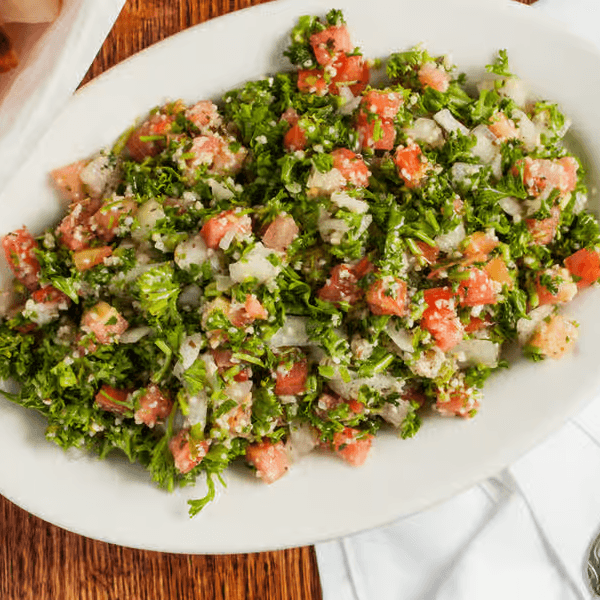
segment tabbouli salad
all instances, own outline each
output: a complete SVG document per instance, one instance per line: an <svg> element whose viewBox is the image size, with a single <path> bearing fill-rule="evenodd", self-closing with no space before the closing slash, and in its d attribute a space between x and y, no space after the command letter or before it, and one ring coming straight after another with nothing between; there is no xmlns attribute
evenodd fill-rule
<svg viewBox="0 0 600 600"><path fill-rule="evenodd" d="M295 69L230 90L217 104L206 100L187 106L179 100L158 107L107 150L54 171L51 178L70 207L60 223L36 238L24 227L6 235L1 242L15 278L0 326L0 376L21 384L9 398L48 417L47 438L66 448L85 447L103 457L116 448L148 469L155 483L169 490L206 475L210 493L190 503L190 515L199 511L215 494L214 481L234 459L244 459L267 484L286 473L289 462L314 449L332 452L354 466L365 462L375 433L387 423L403 438L415 435L426 411L468 418L478 412L484 380L505 364L500 354L503 343L518 341L529 359L558 358L574 345L577 324L561 315L560 308L600 278L599 227L586 205L582 165L561 144L569 123L554 103L532 98L520 80L509 72L506 53L501 50L475 89L445 56L432 56L423 46L392 54L384 61L368 61L353 45L341 12L333 9L324 18L303 16L292 31L286 55ZM374 71L387 77L382 88L369 85Z"/></svg>

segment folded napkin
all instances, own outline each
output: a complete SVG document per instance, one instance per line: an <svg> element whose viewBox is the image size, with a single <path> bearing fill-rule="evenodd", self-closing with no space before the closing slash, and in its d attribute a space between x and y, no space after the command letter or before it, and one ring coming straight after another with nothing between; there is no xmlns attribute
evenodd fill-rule
<svg viewBox="0 0 600 600"><path fill-rule="evenodd" d="M20 67L0 77L0 193L20 165L80 83L119 14L125 0L63 0L61 12L51 24L10 24L6 26L19 53Z"/></svg>
<svg viewBox="0 0 600 600"><path fill-rule="evenodd" d="M592 540L600 533L600 401L599 397L559 431L502 473L431 509L399 520L391 525L318 545L316 550L324 600L569 600L593 598L587 579L587 557ZM600 47L600 3L596 0L539 0L530 8L557 18L578 34Z"/></svg>

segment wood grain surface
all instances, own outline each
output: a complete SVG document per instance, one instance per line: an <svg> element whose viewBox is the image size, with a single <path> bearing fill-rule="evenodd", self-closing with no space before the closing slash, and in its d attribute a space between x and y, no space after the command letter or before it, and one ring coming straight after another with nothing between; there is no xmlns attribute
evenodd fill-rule
<svg viewBox="0 0 600 600"><path fill-rule="evenodd" d="M85 538L51 525L29 514L0 496L0 600L312 600L322 599L314 548L309 547L245 555L179 555L129 549ZM177 32L220 15L270 0L127 0L120 16L83 81L87 82L112 66L142 49ZM531 5L536 0L517 0Z"/></svg>

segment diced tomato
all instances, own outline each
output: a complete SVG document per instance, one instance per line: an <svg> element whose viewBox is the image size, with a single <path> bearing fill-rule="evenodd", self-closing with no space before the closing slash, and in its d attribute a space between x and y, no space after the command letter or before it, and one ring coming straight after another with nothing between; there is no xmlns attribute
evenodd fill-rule
<svg viewBox="0 0 600 600"><path fill-rule="evenodd" d="M572 321L565 319L562 315L554 314L548 319L543 320L530 340L529 345L539 349L544 356L556 359L560 358L574 347L578 333L577 327Z"/></svg>
<svg viewBox="0 0 600 600"><path fill-rule="evenodd" d="M50 171L50 175L56 188L57 188L64 199L71 203L83 200L86 196L84 186L79 176L88 162L84 160L81 160Z"/></svg>
<svg viewBox="0 0 600 600"><path fill-rule="evenodd" d="M233 325L237 327L243 327L250 324L258 319L261 320L267 319L269 315L267 311L253 294L247 294L244 305L231 305L227 315L228 318Z"/></svg>
<svg viewBox="0 0 600 600"><path fill-rule="evenodd" d="M57 236L62 244L71 250L75 251L87 248L91 242L95 237L90 220L92 216L100 207L101 203L101 199L85 199L71 206L71 211L67 216L63 218L56 231Z"/></svg>
<svg viewBox="0 0 600 600"><path fill-rule="evenodd" d="M175 116L162 113L157 113L153 115L135 130L131 134L128 139L126 146L132 158L136 161L141 162L147 157L151 157L156 155L166 147L167 137L171 130Z"/></svg>
<svg viewBox="0 0 600 600"><path fill-rule="evenodd" d="M262 237L263 245L267 248L281 252L285 252L289 246L296 238L300 231L293 217L289 215L280 214L270 223Z"/></svg>
<svg viewBox="0 0 600 600"><path fill-rule="evenodd" d="M360 95L368 85L370 74L369 66L362 56L356 55L348 56L341 54L332 65L336 75L332 76L329 88L330 94L339 95L341 87L347 86L354 96Z"/></svg>
<svg viewBox="0 0 600 600"><path fill-rule="evenodd" d="M328 91L329 85L325 79L323 70L317 68L315 69L300 69L298 72L298 79L297 84L299 92L314 94L318 96L324 96Z"/></svg>
<svg viewBox="0 0 600 600"><path fill-rule="evenodd" d="M202 461L207 454L210 442L207 439L202 441L191 438L189 429L181 429L169 442L169 448L175 462L175 466L180 473L185 474L189 472Z"/></svg>
<svg viewBox="0 0 600 600"><path fill-rule="evenodd" d="M287 122L291 126L298 122L299 116L296 110L292 107L288 107L281 115L280 120Z"/></svg>
<svg viewBox="0 0 600 600"><path fill-rule="evenodd" d="M578 287L573 281L567 268L555 267L544 270L542 275L537 275L535 285L539 305L543 305L563 303L567 303L571 301L577 293ZM549 289L540 282L543 274L551 280L556 288L555 292Z"/></svg>
<svg viewBox="0 0 600 600"><path fill-rule="evenodd" d="M200 231L201 236L203 237L207 247L213 249L218 248L220 243L225 235L232 229L241 235L246 235L251 233L251 221L246 215L240 215L233 210L227 210L214 217L210 218L203 226Z"/></svg>
<svg viewBox="0 0 600 600"><path fill-rule="evenodd" d="M422 241L418 240L415 242L421 254L427 263L431 265L436 263L438 259L440 250L437 246L432 246Z"/></svg>
<svg viewBox="0 0 600 600"><path fill-rule="evenodd" d="M139 399L139 406L134 415L136 423L143 423L150 427L154 427L156 423L164 421L170 415L173 405L173 401L154 384L151 384Z"/></svg>
<svg viewBox="0 0 600 600"><path fill-rule="evenodd" d="M373 436L351 427L346 427L343 431L335 433L333 437L333 448L337 455L353 466L361 466L366 460L371 448Z"/></svg>
<svg viewBox="0 0 600 600"><path fill-rule="evenodd" d="M202 131L217 129L221 124L221 118L218 112L217 106L213 103L209 101L200 101L195 104L186 110L185 114L186 118Z"/></svg>
<svg viewBox="0 0 600 600"><path fill-rule="evenodd" d="M499 112L492 116L491 122L488 128L494 135L497 139L501 141L518 138L519 134L518 130L513 121L508 118L505 113Z"/></svg>
<svg viewBox="0 0 600 600"><path fill-rule="evenodd" d="M559 159L534 159L527 157L524 162L523 179L529 193L535 196L539 195L546 188L558 189L562 195L574 191L577 181L577 176L578 162L572 157L566 156Z"/></svg>
<svg viewBox="0 0 600 600"><path fill-rule="evenodd" d="M112 255L112 248L109 246L101 246L103 247L90 248L76 251L73 255L73 261L77 270L80 271L84 271L104 262L104 259Z"/></svg>
<svg viewBox="0 0 600 600"><path fill-rule="evenodd" d="M284 443L281 441L275 443L265 440L258 443L250 444L246 450L246 459L248 463L255 467L257 476L265 483L270 484L282 477L289 470L289 463L287 454Z"/></svg>
<svg viewBox="0 0 600 600"><path fill-rule="evenodd" d="M496 294L492 279L484 270L476 268L471 268L467 270L468 278L462 280L459 285L458 292L460 300L460 304L464 306L478 306L488 304L494 304L496 301Z"/></svg>
<svg viewBox="0 0 600 600"><path fill-rule="evenodd" d="M92 216L90 221L92 229L100 239L106 242L112 241L117 235L119 226L123 217L134 214L137 208L137 203L131 199L116 198L108 201Z"/></svg>
<svg viewBox="0 0 600 600"><path fill-rule="evenodd" d="M507 285L509 289L513 287L513 281L505 261L499 257L495 257L488 262L483 268L483 269L492 280L502 285Z"/></svg>
<svg viewBox="0 0 600 600"><path fill-rule="evenodd" d="M299 150L303 150L306 146L307 141L305 133L301 126L296 121L284 135L283 144L285 149L292 152Z"/></svg>
<svg viewBox="0 0 600 600"><path fill-rule="evenodd" d="M454 297L450 288L442 287L444 288L433 288L424 291L424 299L427 306L423 313L421 320L421 325L431 334L440 350L446 351L458 344L463 338L464 331L453 305Z"/></svg>
<svg viewBox="0 0 600 600"><path fill-rule="evenodd" d="M365 408L364 404L355 399L351 398L347 400L336 394L330 393L324 393L319 396L317 404L317 412L322 418L326 417L328 412L343 404L347 404L348 407L353 414L361 414Z"/></svg>
<svg viewBox="0 0 600 600"><path fill-rule="evenodd" d="M83 314L81 324L83 331L93 333L100 344L109 344L117 341L121 334L129 327L127 322L114 307L103 301L101 301Z"/></svg>
<svg viewBox="0 0 600 600"><path fill-rule="evenodd" d="M342 174L346 181L356 187L367 187L369 183L369 178L371 174L367 166L362 158L348 149L344 148L338 148L331 153L333 160L333 166Z"/></svg>
<svg viewBox="0 0 600 600"><path fill-rule="evenodd" d="M47 285L32 292L31 297L37 304L43 304L57 306L65 310L66 310L71 302L71 299L65 294L51 285Z"/></svg>
<svg viewBox="0 0 600 600"><path fill-rule="evenodd" d="M40 265L35 254L38 245L35 239L25 226L8 234L2 240L2 244L7 262L16 279L32 291L39 286L39 279Z"/></svg>
<svg viewBox="0 0 600 600"><path fill-rule="evenodd" d="M391 315L402 316L406 311L406 303L407 287L406 282L400 279L394 279L390 277L386 277L376 280L367 290L366 300L372 313L376 315Z"/></svg>
<svg viewBox="0 0 600 600"><path fill-rule="evenodd" d="M226 349L212 349L211 353L218 369L219 374L223 375L225 372L234 367L240 367L240 371L233 377L234 381L239 382L247 381L251 377L252 373L251 368L241 368L241 364L248 364L238 360L236 362L233 358L233 351Z"/></svg>
<svg viewBox="0 0 600 600"><path fill-rule="evenodd" d="M391 150L395 144L396 131L393 121L389 119L384 119L375 115L367 115L362 111L358 112L356 128L358 135L361 148L370 148L374 150Z"/></svg>
<svg viewBox="0 0 600 600"><path fill-rule="evenodd" d="M398 146L394 155L394 161L398 169L399 175L404 181L407 187L412 188L418 186L428 170L428 164L427 160L422 154L420 147L416 144L412 143L407 146Z"/></svg>
<svg viewBox="0 0 600 600"><path fill-rule="evenodd" d="M473 333L479 331L487 327L492 323L488 317L484 318L470 316L469 321L464 327L464 333Z"/></svg>
<svg viewBox="0 0 600 600"><path fill-rule="evenodd" d="M368 274L374 271L374 265L370 261L368 257L363 257L359 262L352 266L352 270L357 279L361 279Z"/></svg>
<svg viewBox="0 0 600 600"><path fill-rule="evenodd" d="M469 236L468 240L463 252L464 256L472 260L472 262L482 262L486 260L490 252L497 247L499 243L497 239L495 239L484 232L478 231Z"/></svg>
<svg viewBox="0 0 600 600"><path fill-rule="evenodd" d="M403 102L403 95L397 92L377 90L370 90L363 95L361 102L361 108L365 113L378 115L382 119L391 121L396 118L398 112Z"/></svg>
<svg viewBox="0 0 600 600"><path fill-rule="evenodd" d="M294 395L304 393L306 389L306 383L308 375L308 363L306 359L295 361L288 369L284 364L280 364L276 371L276 381L274 391L276 395L281 396Z"/></svg>
<svg viewBox="0 0 600 600"><path fill-rule="evenodd" d="M331 26L324 30L312 34L310 38L310 43L313 49L317 62L321 65L327 65L334 61L340 53L351 52L353 49L349 33L345 25L339 26Z"/></svg>
<svg viewBox="0 0 600 600"><path fill-rule="evenodd" d="M345 302L353 304L363 297L363 290L357 285L358 278L352 266L345 264L341 264L333 267L329 278L324 286L319 290L318 295L319 299L334 303Z"/></svg>
<svg viewBox="0 0 600 600"><path fill-rule="evenodd" d="M597 250L590 250L582 248L564 260L564 263L576 282L579 289L585 288L596 282L600 277L600 256Z"/></svg>
<svg viewBox="0 0 600 600"><path fill-rule="evenodd" d="M95 403L99 408L118 415L123 415L131 411L131 404L128 400L130 392L129 390L121 389L117 389L104 383L101 387L95 397Z"/></svg>
<svg viewBox="0 0 600 600"><path fill-rule="evenodd" d="M559 207L555 206L550 209L551 216L547 218L538 220L536 219L526 219L525 222L528 230L532 237L532 243L539 245L546 245L552 242L560 220L560 211Z"/></svg>
<svg viewBox="0 0 600 600"><path fill-rule="evenodd" d="M456 390L444 391L439 394L434 408L441 414L445 416L459 416L465 418L470 418L474 416L480 406L477 397L473 394L473 390L458 389Z"/></svg>
<svg viewBox="0 0 600 600"><path fill-rule="evenodd" d="M206 165L208 172L224 175L229 175L238 173L243 166L244 161L247 155L247 149L241 146L234 147L234 140L225 138L217 134L203 135L194 138L191 147L187 153L191 157L186 160L188 168L188 175L194 172L194 169L202 165Z"/></svg>
<svg viewBox="0 0 600 600"><path fill-rule="evenodd" d="M440 67L439 67L434 63L429 62L422 65L418 73L418 79L423 87L431 87L440 92L446 92L448 89L450 81L450 75Z"/></svg>

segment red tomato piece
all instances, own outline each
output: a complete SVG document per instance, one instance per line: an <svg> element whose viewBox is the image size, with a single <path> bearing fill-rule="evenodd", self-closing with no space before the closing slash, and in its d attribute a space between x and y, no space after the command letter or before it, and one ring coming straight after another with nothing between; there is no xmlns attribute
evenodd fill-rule
<svg viewBox="0 0 600 600"><path fill-rule="evenodd" d="M29 289L34 291L39 285L39 278L40 266L35 254L38 245L35 239L25 226L8 234L2 240L2 244L7 262L16 279Z"/></svg>
<svg viewBox="0 0 600 600"><path fill-rule="evenodd" d="M282 477L289 470L289 462L284 443L281 441L275 443L265 440L258 443L250 444L246 450L246 459L249 464L255 467L257 476L265 483L270 484Z"/></svg>
<svg viewBox="0 0 600 600"><path fill-rule="evenodd" d="M308 363L306 359L302 359L295 362L288 368L282 364L277 368L276 375L276 381L274 391L276 395L281 396L294 395L304 393L306 388L306 382L308 375Z"/></svg>
<svg viewBox="0 0 600 600"><path fill-rule="evenodd" d="M377 90L370 90L363 95L361 102L361 108L365 113L377 115L382 119L390 121L396 118L398 112L403 102L403 95L397 92Z"/></svg>
<svg viewBox="0 0 600 600"><path fill-rule="evenodd" d="M123 217L134 214L137 208L136 202L131 199L120 199L107 201L90 219L91 227L98 237L106 242L112 241L117 235L119 226Z"/></svg>
<svg viewBox="0 0 600 600"><path fill-rule="evenodd" d="M544 320L539 326L529 342L529 345L539 349L543 355L556 359L560 358L574 347L578 334L578 330L575 323L566 319L561 314L554 314L548 320Z"/></svg>
<svg viewBox="0 0 600 600"><path fill-rule="evenodd" d="M479 408L479 401L470 390L459 389L439 394L434 408L441 414L445 416L459 416L465 418L469 418L473 417Z"/></svg>
<svg viewBox="0 0 600 600"><path fill-rule="evenodd" d="M454 297L450 288L433 288L424 291L424 299L427 306L421 318L421 326L430 332L440 350L446 351L458 344L463 338L464 330L454 308Z"/></svg>
<svg viewBox="0 0 600 600"><path fill-rule="evenodd" d="M134 415L135 421L139 424L143 423L152 428L159 422L163 421L170 415L173 405L173 401L154 384L151 384L142 396L138 400L139 406Z"/></svg>
<svg viewBox="0 0 600 600"><path fill-rule="evenodd" d="M156 155L166 147L167 140L175 118L173 115L169 115L162 113L156 113L134 130L129 137L126 146L132 158L136 161L141 162L147 157L151 157Z"/></svg>
<svg viewBox="0 0 600 600"><path fill-rule="evenodd" d="M394 155L394 161L398 169L399 175L404 181L407 187L412 188L418 186L428 170L428 162L422 154L420 147L416 144L412 143L407 146L398 146Z"/></svg>
<svg viewBox="0 0 600 600"><path fill-rule="evenodd" d="M396 132L394 124L392 120L381 118L375 115L369 116L360 110L357 119L356 129L358 133L359 141L361 148L370 148L374 150L391 150L395 142Z"/></svg>
<svg viewBox="0 0 600 600"><path fill-rule="evenodd" d="M590 250L582 248L564 260L564 264L576 281L578 288L585 288L596 282L600 277L600 256L597 250Z"/></svg>
<svg viewBox="0 0 600 600"><path fill-rule="evenodd" d="M307 141L305 133L301 127L296 121L284 135L283 144L285 149L292 152L299 150L303 150L306 146Z"/></svg>
<svg viewBox="0 0 600 600"><path fill-rule="evenodd" d="M467 244L463 252L464 256L468 258L473 262L482 262L486 260L490 252L498 246L499 242L483 232L479 231L474 233L467 239Z"/></svg>
<svg viewBox="0 0 600 600"><path fill-rule="evenodd" d="M484 270L476 268L471 268L467 270L468 278L461 281L458 290L461 305L466 306L477 306L489 304L494 304L496 301L496 295L492 279Z"/></svg>
<svg viewBox="0 0 600 600"><path fill-rule="evenodd" d="M329 278L324 286L318 291L318 297L322 300L334 303L345 302L353 304L363 297L363 291L357 284L358 278L352 266L345 264L341 264L333 267Z"/></svg>
<svg viewBox="0 0 600 600"><path fill-rule="evenodd" d="M203 226L200 232L208 248L217 249L222 239L230 230L234 229L238 232L243 235L251 233L251 222L247 216L237 214L234 210L227 210L209 219Z"/></svg>
<svg viewBox="0 0 600 600"><path fill-rule="evenodd" d="M552 291L541 283L541 275L536 276L535 286L539 305L566 303L570 302L577 293L578 287L573 281L567 268L553 267L545 270L543 274L552 279L557 291Z"/></svg>
<svg viewBox="0 0 600 600"><path fill-rule="evenodd" d="M335 149L331 154L333 161L333 166L342 174L346 181L356 187L367 187L369 183L369 178L371 174L367 166L362 158L348 149L344 148Z"/></svg>
<svg viewBox="0 0 600 600"><path fill-rule="evenodd" d="M297 84L299 92L314 94L318 96L324 96L328 91L328 84L325 79L323 70L317 68L315 69L300 69L298 72L298 77Z"/></svg>
<svg viewBox="0 0 600 600"><path fill-rule="evenodd" d="M269 315L267 311L253 294L247 294L244 305L237 305L232 304L228 312L227 317L234 326L239 327L243 327L250 324L258 319L261 320L267 319Z"/></svg>
<svg viewBox="0 0 600 600"><path fill-rule="evenodd" d="M439 255L439 248L436 246L432 246L422 241L418 240L415 242L419 249L421 254L427 263L431 265L436 263L438 259Z"/></svg>
<svg viewBox="0 0 600 600"><path fill-rule="evenodd" d="M525 222L528 230L532 237L532 243L539 245L546 245L552 242L560 220L560 211L559 207L555 206L550 209L551 216L547 218L538 220L536 219L526 219Z"/></svg>
<svg viewBox="0 0 600 600"><path fill-rule="evenodd" d="M330 94L339 95L341 87L347 86L354 96L359 96L367 86L370 78L370 70L368 65L362 56L356 55L347 56L342 53L333 64L335 75L332 76L329 88Z"/></svg>
<svg viewBox="0 0 600 600"><path fill-rule="evenodd" d="M71 206L71 211L67 216L63 218L56 231L57 236L62 244L71 250L75 251L87 248L95 237L90 220L92 216L100 207L101 203L101 199L85 199Z"/></svg>
<svg viewBox="0 0 600 600"><path fill-rule="evenodd" d="M127 401L130 393L130 390L117 389L104 383L101 387L95 397L95 404L100 408L106 411L119 415L123 415L127 413L131 410L131 403Z"/></svg>
<svg viewBox="0 0 600 600"><path fill-rule="evenodd" d="M36 303L57 306L63 309L67 309L71 301L69 297L61 291L55 288L51 285L47 285L32 292L31 297Z"/></svg>
<svg viewBox="0 0 600 600"><path fill-rule="evenodd" d="M100 344L109 344L117 341L119 337L128 327L128 323L120 314L116 309L104 301L101 301L83 314L81 324L83 331L93 333Z"/></svg>
<svg viewBox="0 0 600 600"><path fill-rule="evenodd" d="M505 261L499 257L495 257L488 262L483 268L484 270L492 280L502 285L506 285L511 289L513 285L513 281Z"/></svg>
<svg viewBox="0 0 600 600"><path fill-rule="evenodd" d="M269 225L262 236L263 245L267 248L281 252L285 252L289 246L296 238L300 231L293 217L289 215L281 214L276 217Z"/></svg>
<svg viewBox="0 0 600 600"><path fill-rule="evenodd" d="M420 67L418 74L418 79L423 87L431 87L440 92L447 92L450 82L450 75L440 67L439 67L434 63L425 63Z"/></svg>
<svg viewBox="0 0 600 600"><path fill-rule="evenodd" d="M233 353L231 350L223 349L212 349L211 353L218 369L219 374L223 375L227 371L232 368L246 364L241 361L233 359ZM247 381L252 375L252 370L249 368L241 368L241 370L233 377L234 381L239 382Z"/></svg>
<svg viewBox="0 0 600 600"><path fill-rule="evenodd" d="M376 315L392 315L401 316L405 314L406 310L406 303L407 287L406 282L400 279L394 279L390 277L385 277L374 282L367 290L366 299L368 305L372 313Z"/></svg>
<svg viewBox="0 0 600 600"><path fill-rule="evenodd" d="M578 163L573 157L566 156L559 159L532 159L528 157L524 160L523 179L529 193L536 196L548 187L559 190L561 194L566 194L574 190L577 182L577 175Z"/></svg>
<svg viewBox="0 0 600 600"><path fill-rule="evenodd" d="M339 26L331 26L324 30L312 34L310 38L310 43L313 49L317 62L321 65L327 65L334 61L340 53L351 52L353 49L349 33L345 25Z"/></svg>
<svg viewBox="0 0 600 600"><path fill-rule="evenodd" d="M333 437L333 448L337 455L353 466L361 466L366 460L371 448L373 436L347 426L343 431L335 433Z"/></svg>
<svg viewBox="0 0 600 600"><path fill-rule="evenodd" d="M104 259L112 255L112 248L109 246L101 246L103 247L90 248L76 251L73 255L73 261L77 270L80 271L84 271L104 262Z"/></svg>
<svg viewBox="0 0 600 600"><path fill-rule="evenodd" d="M169 448L175 462L175 466L180 473L185 474L189 472L196 466L201 463L203 459L207 454L210 442L206 440L195 440L191 438L189 429L181 429L169 442Z"/></svg>
<svg viewBox="0 0 600 600"><path fill-rule="evenodd" d="M50 176L55 186L59 191L62 197L69 202L79 202L86 197L84 186L80 178L80 174L87 164L86 160L81 160L50 171Z"/></svg>
<svg viewBox="0 0 600 600"><path fill-rule="evenodd" d="M186 118L202 131L209 130L216 130L221 124L221 118L218 112L217 106L213 103L209 101L200 101L187 109L185 113Z"/></svg>

